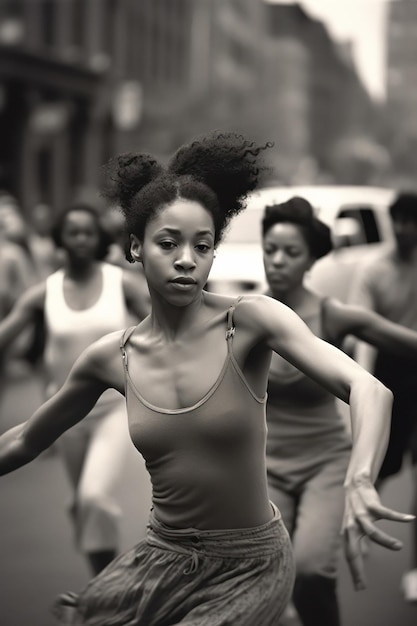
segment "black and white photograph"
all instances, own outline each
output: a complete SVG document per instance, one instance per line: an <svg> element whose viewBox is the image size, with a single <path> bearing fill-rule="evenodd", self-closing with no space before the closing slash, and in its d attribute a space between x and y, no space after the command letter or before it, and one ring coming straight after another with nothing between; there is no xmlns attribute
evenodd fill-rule
<svg viewBox="0 0 417 626"><path fill-rule="evenodd" d="M417 614L417 0L0 0L0 626L416 626Z"/></svg>

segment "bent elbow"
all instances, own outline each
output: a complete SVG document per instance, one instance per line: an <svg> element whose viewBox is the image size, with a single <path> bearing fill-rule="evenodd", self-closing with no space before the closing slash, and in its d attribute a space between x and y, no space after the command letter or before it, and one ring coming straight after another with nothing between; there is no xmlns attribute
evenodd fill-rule
<svg viewBox="0 0 417 626"><path fill-rule="evenodd" d="M375 391L375 397L380 397L384 405L390 407L391 409L394 401L394 396L393 392L380 381L377 378L373 377L373 387Z"/></svg>
<svg viewBox="0 0 417 626"><path fill-rule="evenodd" d="M394 395L392 391L382 383L382 382L375 378L376 381L380 388L382 393L384 394L388 401L390 401L392 403L394 399Z"/></svg>

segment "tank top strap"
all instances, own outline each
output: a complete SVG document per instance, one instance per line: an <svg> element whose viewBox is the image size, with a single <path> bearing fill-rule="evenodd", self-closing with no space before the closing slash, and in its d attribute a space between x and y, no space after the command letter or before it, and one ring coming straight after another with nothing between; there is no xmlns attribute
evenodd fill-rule
<svg viewBox="0 0 417 626"><path fill-rule="evenodd" d="M226 340L230 340L233 338L235 332L235 328L233 322L233 315L237 305L242 298L244 296L240 295L232 304L229 308L227 312L227 321ZM231 343L228 341L229 345Z"/></svg>
<svg viewBox="0 0 417 626"><path fill-rule="evenodd" d="M127 359L127 353L125 347L126 344L136 327L137 326L132 326L126 329L125 329L121 337L119 346L121 351L124 364L126 369L128 364Z"/></svg>

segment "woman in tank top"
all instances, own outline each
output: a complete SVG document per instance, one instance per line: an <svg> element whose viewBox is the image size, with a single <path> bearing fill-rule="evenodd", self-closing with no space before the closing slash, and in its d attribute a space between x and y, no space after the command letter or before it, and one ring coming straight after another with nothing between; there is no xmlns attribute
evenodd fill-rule
<svg viewBox="0 0 417 626"><path fill-rule="evenodd" d="M345 401L351 400L351 417L355 436L346 478L346 510L344 530L348 556L356 586L364 587L364 575L357 539L364 533L392 550L402 547L398 540L382 532L374 523L382 517L407 522L413 517L383 507L373 485L386 446L393 397L385 387L343 353L315 336L295 313L281 303L264 295L245 296L239 300L204 291L216 249L229 220L244 207L246 194L258 186L263 148L234 133L212 133L180 148L165 167L150 155L141 153L122 155L110 163L108 196L123 209L130 238L129 260L142 263L152 303L151 314L134 328L102 337L80 355L61 389L25 423L7 431L0 439L0 473L11 472L29 461L88 414L103 392L112 387L126 396L130 437L145 460L152 484L152 507L146 539L113 561L77 595L66 595L57 606L62 624L65 611L77 625L160 626L176 623L197 626L275 626L291 594L294 575L291 543L278 509L269 501L265 457L266 429L265 402L271 354L275 351Z"/></svg>
<svg viewBox="0 0 417 626"><path fill-rule="evenodd" d="M351 437L339 412L335 396L278 355L273 353L269 375L267 411L268 434L267 445L267 466L270 497L280 511L292 538L297 572L293 596L295 605L304 626L339 626L340 618L336 591L338 558L341 545L341 530L345 503L343 486L350 457ZM309 202L302 198L294 197L283 203L266 207L262 223L264 267L268 284L267 295L282 302L298 314L312 332L331 344L339 346L349 334L396 354L410 355L417 353L417 334L364 309L346 305L333 299L324 298L305 286L304 277L316 260L330 252L332 245L330 228L316 217Z"/></svg>
<svg viewBox="0 0 417 626"><path fill-rule="evenodd" d="M148 297L146 286L138 281L133 273L102 261L110 242L100 224L99 216L90 205L76 204L66 209L58 218L53 229L55 244L65 252L65 265L36 286L27 290L0 325L0 346L3 348L34 320L40 317L44 320L45 342L43 365L46 379L46 396L50 397L62 386L74 363L85 348L107 333L127 327L129 310L139 321L146 316ZM93 573L97 573L114 558L118 549L120 511L113 494L130 440L126 430L125 408L122 396L115 389L108 389L101 397L83 422L65 433L56 444L63 461L73 490L73 499L69 508L77 547L85 555Z"/></svg>

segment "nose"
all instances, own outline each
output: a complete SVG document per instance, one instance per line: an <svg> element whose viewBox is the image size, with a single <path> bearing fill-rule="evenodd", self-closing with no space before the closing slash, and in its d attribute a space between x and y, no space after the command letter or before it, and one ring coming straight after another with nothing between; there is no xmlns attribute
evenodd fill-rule
<svg viewBox="0 0 417 626"><path fill-rule="evenodd" d="M179 249L180 253L177 259L175 260L174 265L177 268L181 268L185 270L190 270L196 267L196 263L194 258L193 249L191 246L184 246Z"/></svg>
<svg viewBox="0 0 417 626"><path fill-rule="evenodd" d="M272 262L274 266L280 266L284 264L285 262L285 253L281 250L277 250L274 254L272 258Z"/></svg>

